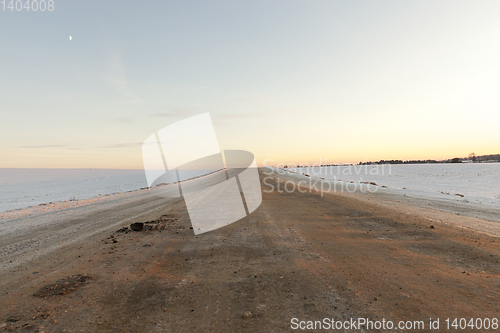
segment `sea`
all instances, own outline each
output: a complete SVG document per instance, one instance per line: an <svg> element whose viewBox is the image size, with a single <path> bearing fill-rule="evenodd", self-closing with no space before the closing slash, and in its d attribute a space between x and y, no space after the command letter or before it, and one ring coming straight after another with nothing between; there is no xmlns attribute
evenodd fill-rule
<svg viewBox="0 0 500 333"><path fill-rule="evenodd" d="M65 201L72 201L123 192L138 190L148 186L144 170L100 169L49 169L35 168L31 169L25 168L0 168L0 212L30 207L52 202ZM194 170L190 173L184 172L184 179L205 174L214 170L204 171Z"/></svg>

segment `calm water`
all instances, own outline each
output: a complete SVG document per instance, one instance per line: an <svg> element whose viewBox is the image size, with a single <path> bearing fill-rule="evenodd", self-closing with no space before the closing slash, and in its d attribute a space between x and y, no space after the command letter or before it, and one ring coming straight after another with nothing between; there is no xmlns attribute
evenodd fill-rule
<svg viewBox="0 0 500 333"><path fill-rule="evenodd" d="M129 191L147 187L146 179L144 170L83 169L0 169L0 211L12 210L50 202L85 199L103 195ZM207 173L207 171L191 170L190 174L184 173L184 179Z"/></svg>

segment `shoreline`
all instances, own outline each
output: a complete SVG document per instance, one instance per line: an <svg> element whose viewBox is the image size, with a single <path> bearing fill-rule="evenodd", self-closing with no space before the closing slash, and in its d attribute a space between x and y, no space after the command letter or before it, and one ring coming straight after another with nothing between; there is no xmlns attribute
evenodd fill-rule
<svg viewBox="0 0 500 333"><path fill-rule="evenodd" d="M147 187L143 187L138 189L95 196L88 198L78 199L74 199L44 203L11 210L1 211L0 214L0 221L4 221L22 217L36 215L54 211L88 205L105 200L112 200L117 199L143 191L149 191L152 189L165 189L171 186L175 186L179 183L187 182L206 177L225 170L222 169L220 170L216 170L204 175L194 177L177 182L169 183L170 184L162 183L158 184L151 188Z"/></svg>

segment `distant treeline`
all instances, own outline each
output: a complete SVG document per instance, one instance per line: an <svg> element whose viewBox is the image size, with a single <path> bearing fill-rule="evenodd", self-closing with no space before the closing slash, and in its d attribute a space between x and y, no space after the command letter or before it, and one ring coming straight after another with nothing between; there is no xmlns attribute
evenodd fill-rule
<svg viewBox="0 0 500 333"><path fill-rule="evenodd" d="M444 163L453 163L472 162L476 163L485 162L500 162L500 154L493 154L487 155L477 156L473 153L468 157L461 158L457 157L445 160L405 160L407 161L399 160L383 160L377 161L359 162L358 165L390 164L421 164ZM339 166L352 165L356 164L323 164L319 165L310 165L314 167L320 166L321 167ZM293 164L293 166L284 165L283 168L294 168L296 167L301 168L310 167L306 164Z"/></svg>
<svg viewBox="0 0 500 333"><path fill-rule="evenodd" d="M493 160L500 161L500 154L489 154L491 155L487 155L477 156L475 157L476 161L488 161ZM465 158L462 160L472 160L472 157L467 157L469 158Z"/></svg>
<svg viewBox="0 0 500 333"><path fill-rule="evenodd" d="M359 165L383 164L419 164L438 163L442 163L446 161L428 160L409 160L405 161L401 160L379 160L381 161L373 162L359 162Z"/></svg>
<svg viewBox="0 0 500 333"><path fill-rule="evenodd" d="M401 160L382 160L374 162L370 161L371 162L359 162L359 165L384 164L418 164L441 163L461 163L462 161L481 162L491 161L492 162L500 162L500 154L489 154L491 155L472 156L461 158L457 157L445 160L409 160L405 161Z"/></svg>

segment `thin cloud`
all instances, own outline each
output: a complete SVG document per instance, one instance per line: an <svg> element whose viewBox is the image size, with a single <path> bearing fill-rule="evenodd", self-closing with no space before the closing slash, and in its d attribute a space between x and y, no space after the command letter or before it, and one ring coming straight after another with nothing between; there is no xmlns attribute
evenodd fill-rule
<svg viewBox="0 0 500 333"><path fill-rule="evenodd" d="M120 118L116 118L115 120L117 124L136 123L134 122L136 122L133 118L124 117Z"/></svg>
<svg viewBox="0 0 500 333"><path fill-rule="evenodd" d="M251 96L239 97L233 98L228 101L231 103L251 103L255 102L264 101L268 99L269 98L265 95L253 95Z"/></svg>
<svg viewBox="0 0 500 333"><path fill-rule="evenodd" d="M218 114L214 114L213 119L214 124L219 125L228 125L231 120L256 119L268 119L273 116L278 116L283 114L292 112L297 110L287 108L281 108L268 111L258 111L250 112L234 113Z"/></svg>
<svg viewBox="0 0 500 333"><path fill-rule="evenodd" d="M263 118L268 117L274 115L281 114L286 112L290 112L290 109L282 108L284 109L278 109L270 111L259 111L249 112L235 113L219 114L215 114L214 117L217 117L225 119L233 119L254 118Z"/></svg>
<svg viewBox="0 0 500 333"><path fill-rule="evenodd" d="M134 142L132 143L121 143L104 146L99 147L101 148L125 148L136 147L142 145L142 142Z"/></svg>
<svg viewBox="0 0 500 333"><path fill-rule="evenodd" d="M18 148L36 149L54 148L70 148L65 145L34 145L32 146L18 146Z"/></svg>
<svg viewBox="0 0 500 333"><path fill-rule="evenodd" d="M60 148L58 149L73 150L81 150L82 148L73 147L65 145L29 145L25 146L18 146L18 148L25 149L55 149Z"/></svg>
<svg viewBox="0 0 500 333"><path fill-rule="evenodd" d="M109 82L117 88L125 92L128 90L128 82L124 65L122 60L121 55L117 47L112 47L108 52L108 66L107 70L104 75L105 80Z"/></svg>
<svg viewBox="0 0 500 333"><path fill-rule="evenodd" d="M184 108L178 108L174 109L170 110L172 111L156 113L150 115L151 117L160 118L168 118L187 117L201 112L203 112L198 109Z"/></svg>

